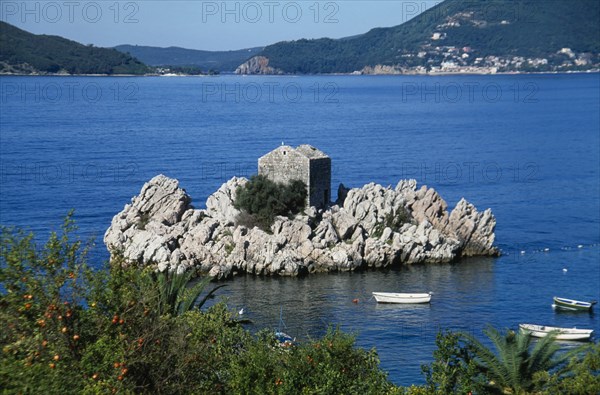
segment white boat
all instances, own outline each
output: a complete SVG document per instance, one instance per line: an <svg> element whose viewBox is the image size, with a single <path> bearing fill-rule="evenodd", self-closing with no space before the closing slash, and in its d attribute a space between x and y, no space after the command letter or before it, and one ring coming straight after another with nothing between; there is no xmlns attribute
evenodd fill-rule
<svg viewBox="0 0 600 395"><path fill-rule="evenodd" d="M519 327L522 332L529 333L533 336L541 338L546 336L552 332L556 332L556 340L589 340L594 330L588 329L566 328L536 325L532 324L519 324Z"/></svg>
<svg viewBox="0 0 600 395"><path fill-rule="evenodd" d="M597 303L596 301L587 302L564 298L558 297L553 297L554 302L553 307L558 308L565 310L578 311L585 311L590 312L593 306L593 305Z"/></svg>
<svg viewBox="0 0 600 395"><path fill-rule="evenodd" d="M377 292L372 292L373 295L378 303L392 303L407 304L426 303L430 302L432 293L399 293Z"/></svg>

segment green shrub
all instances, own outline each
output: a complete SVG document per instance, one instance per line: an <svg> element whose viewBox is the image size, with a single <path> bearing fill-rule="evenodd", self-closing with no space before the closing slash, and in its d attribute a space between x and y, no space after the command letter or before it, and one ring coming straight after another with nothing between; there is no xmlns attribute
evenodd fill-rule
<svg viewBox="0 0 600 395"><path fill-rule="evenodd" d="M387 214L382 222L378 222L373 229L371 236L375 238L379 238L383 233L386 227L390 227L394 232L398 232L403 224L412 222L412 217L409 211L404 207L402 206L397 210Z"/></svg>
<svg viewBox="0 0 600 395"><path fill-rule="evenodd" d="M258 226L268 232L276 216L289 216L297 214L304 209L307 197L306 184L300 180L295 180L288 184L276 183L261 175L255 175L243 186L236 189L236 197L234 205L237 209L241 210L244 215L238 216L237 220L238 224L244 225L249 227Z"/></svg>
<svg viewBox="0 0 600 395"><path fill-rule="evenodd" d="M449 331L444 332L439 332L436 337L436 349L433 354L434 360L431 364L422 366L422 370L427 382L425 387L430 394L442 395L449 394L469 394L482 388L474 382L478 373L467 349L459 334L453 333Z"/></svg>
<svg viewBox="0 0 600 395"><path fill-rule="evenodd" d="M190 364L191 355L202 351L204 347L188 348L191 328L204 320L213 321L220 334L229 333L235 321L224 316L199 313L198 309L219 286L201 296L209 281L203 280L189 287L190 274L156 273L148 268L127 267L118 262L104 270L92 270L86 263L87 246L78 241L70 241L70 234L75 228L70 214L65 221L61 234L51 233L49 240L41 249L37 246L32 235L10 229L3 229L0 242L0 308L2 359L0 363L0 387L7 393L84 393L113 392L183 393L188 390L182 385L197 377ZM190 324L190 317L195 317L196 324ZM237 332L232 338L239 339Z"/></svg>
<svg viewBox="0 0 600 395"><path fill-rule="evenodd" d="M138 393L183 394L405 394L486 393L483 387L489 380L489 371L480 369L471 337L451 333L439 334L433 363L425 368L427 385L404 388L393 386L380 368L376 351L356 348L354 337L332 328L322 338L306 341L289 348L279 346L272 331L264 330L254 335L245 329L222 301L203 311L198 308L219 286L205 293L206 280L189 285L190 275L158 274L148 268L122 265L119 256L111 267L94 271L86 265L87 245L69 239L74 226L69 214L60 235L53 232L43 248L36 246L33 236L3 228L0 241L0 338L0 387L5 394L55 393L60 394ZM549 394L567 393L574 394L599 393L600 346L592 345L578 350L571 360L550 371L538 371L533 377L533 387Z"/></svg>
<svg viewBox="0 0 600 395"><path fill-rule="evenodd" d="M278 347L272 331L261 331L257 337L248 332L222 302L202 311L198 309L220 286L205 293L206 279L189 286L190 274L161 273L127 264L117 255L110 266L99 270L88 268L85 258L87 249L80 241L71 242L69 234L75 229L69 215L60 235L52 233L48 242L41 249L35 244L33 236L9 229L3 229L0 244L0 319L4 326L0 334L2 353L0 364L0 387L4 393L49 393L72 394L123 393L201 394L274 393L379 393L392 387L379 367L375 352L355 348L353 338L338 331L331 331L323 339L305 343L286 351Z"/></svg>

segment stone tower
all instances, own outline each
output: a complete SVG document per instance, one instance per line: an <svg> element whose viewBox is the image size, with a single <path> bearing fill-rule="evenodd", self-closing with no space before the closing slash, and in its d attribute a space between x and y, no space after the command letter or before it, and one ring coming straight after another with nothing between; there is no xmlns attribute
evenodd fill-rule
<svg viewBox="0 0 600 395"><path fill-rule="evenodd" d="M282 145L258 159L258 173L265 176L272 181L283 183L288 183L294 180L302 180L307 186L307 207L314 206L320 208L326 207L330 203L331 197L331 159L324 153L316 148L309 145L301 145L296 148L286 145Z"/></svg>

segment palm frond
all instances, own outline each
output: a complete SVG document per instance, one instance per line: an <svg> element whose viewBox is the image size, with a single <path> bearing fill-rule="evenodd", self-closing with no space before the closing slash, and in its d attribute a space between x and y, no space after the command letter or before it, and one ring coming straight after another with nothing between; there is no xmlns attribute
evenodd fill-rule
<svg viewBox="0 0 600 395"><path fill-rule="evenodd" d="M467 341L474 355L474 359L473 360L477 366L488 379L488 384L499 389L503 388L505 383L509 381L509 375L504 366L496 355L486 346L473 336L467 333L463 333L459 334Z"/></svg>
<svg viewBox="0 0 600 395"><path fill-rule="evenodd" d="M221 285L214 288L210 291L199 301L204 290L211 280L210 278L206 278L199 281L190 287L188 285L192 279L193 271L180 273L166 271L155 274L155 279L158 289L158 309L160 314L180 315L194 308L200 308L205 304L207 300L213 297L215 292L226 285Z"/></svg>
<svg viewBox="0 0 600 395"><path fill-rule="evenodd" d="M559 347L556 342L557 332L552 332L547 336L539 340L538 340L531 352L528 365L530 370L536 371L543 370L550 370L561 362L561 359L555 359L553 358L559 349Z"/></svg>

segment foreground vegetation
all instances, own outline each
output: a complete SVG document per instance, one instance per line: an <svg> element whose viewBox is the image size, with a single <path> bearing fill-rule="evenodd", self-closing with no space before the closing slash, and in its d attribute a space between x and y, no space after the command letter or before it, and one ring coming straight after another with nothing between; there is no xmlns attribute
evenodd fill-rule
<svg viewBox="0 0 600 395"><path fill-rule="evenodd" d="M530 337L508 331L504 335L491 328L486 332L497 349L495 353L469 335L447 332L439 334L433 363L424 367L426 385L407 388L395 387L380 368L376 351L356 348L353 337L332 328L322 338L305 341L292 347L280 347L271 331L249 332L222 301L207 309L204 304L222 285L212 287L207 279L189 284L191 273L160 273L140 268L123 268L118 261L103 270L92 270L85 261L89 246L71 238L74 226L70 216L65 221L60 234L53 233L43 247L36 246L33 236L9 229L3 229L0 242L0 309L2 358L0 364L0 389L6 394L19 393L95 394L99 393L226 394L388 394L511 393L587 394L600 392L600 346L593 345L560 356L552 337L531 346Z"/></svg>

